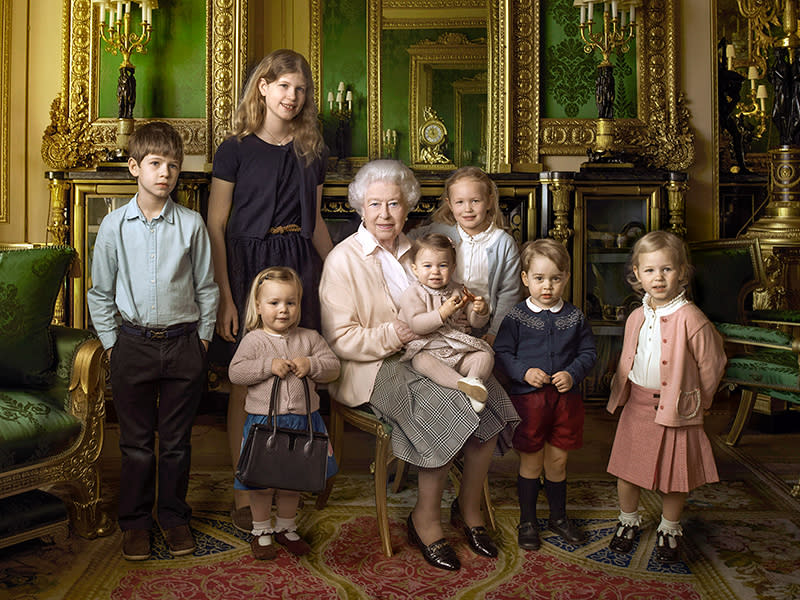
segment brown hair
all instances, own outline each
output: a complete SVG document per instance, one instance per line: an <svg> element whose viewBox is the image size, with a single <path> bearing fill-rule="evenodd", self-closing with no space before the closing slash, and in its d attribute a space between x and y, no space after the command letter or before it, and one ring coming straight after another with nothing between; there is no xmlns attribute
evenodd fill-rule
<svg viewBox="0 0 800 600"><path fill-rule="evenodd" d="M456 265L456 251L455 246L452 240L444 234L436 233L428 233L415 241L412 246L409 256L412 263L416 261L416 258L419 252L424 249L445 250L449 251L452 264Z"/></svg>
<svg viewBox="0 0 800 600"><path fill-rule="evenodd" d="M128 146L129 156L135 160L139 166L148 154L153 154L175 159L181 167L183 159L183 141L177 130L168 123L160 121L152 121L144 124L136 128L129 139Z"/></svg>
<svg viewBox="0 0 800 600"><path fill-rule="evenodd" d="M466 166L458 169L451 174L445 182L445 188L440 198L440 205L432 216L432 220L450 225L455 225L456 221L449 203L451 186L465 179L473 179L483 186L485 196L489 204L487 216L495 227L502 229L505 227L505 221L499 205L499 195L496 185L482 169L472 166Z"/></svg>
<svg viewBox="0 0 800 600"><path fill-rule="evenodd" d="M563 244L551 238L542 238L527 242L522 246L521 255L521 260L522 270L527 273L531 269L531 264L535 257L542 256L551 260L559 270L566 273L570 273L571 263L570 256Z"/></svg>
<svg viewBox="0 0 800 600"><path fill-rule="evenodd" d="M685 244L681 238L667 231L658 230L647 233L634 244L631 255L626 278L631 287L638 293L643 293L643 287L632 270L634 266L638 267L641 254L653 252L665 249L669 250L672 254L678 269L682 270L682 276L679 282L684 288L689 284L691 269Z"/></svg>
<svg viewBox="0 0 800 600"><path fill-rule="evenodd" d="M308 165L322 155L324 144L318 121L318 110L314 99L315 92L313 78L309 64L303 55L288 49L279 49L270 53L259 62L249 76L234 116L234 126L232 134L240 139L257 131L263 124L266 113L266 104L259 90L259 85L262 78L269 84L288 73L299 73L306 79L306 98L300 113L294 117L289 127L294 137L294 151Z"/></svg>
<svg viewBox="0 0 800 600"><path fill-rule="evenodd" d="M301 315L299 307L301 302L303 289L301 280L296 271L288 267L271 267L261 271L254 279L248 296L245 319L245 330L250 331L261 328L263 324L260 316L257 311L256 306L258 299L258 295L261 284L266 281L277 281L282 283L293 284L297 292L298 310L297 321L291 325L295 326L299 323Z"/></svg>

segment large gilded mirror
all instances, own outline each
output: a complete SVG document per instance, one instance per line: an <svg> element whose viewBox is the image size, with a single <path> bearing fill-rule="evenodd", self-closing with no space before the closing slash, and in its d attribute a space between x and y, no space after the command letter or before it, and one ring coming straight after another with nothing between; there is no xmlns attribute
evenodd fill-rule
<svg viewBox="0 0 800 600"><path fill-rule="evenodd" d="M575 40L567 51L578 58L583 53L577 37L579 14L571 0L553 0L540 7L540 0L312 0L311 61L320 95L320 112L325 113L324 94L344 78L362 99L355 109L362 111L363 125L354 123L353 158L367 160L385 155L382 134L387 129L402 130L406 137L399 136L398 146L405 145L405 154L398 152L397 157L414 165L413 123L419 121L419 106L415 108L410 48L424 40L434 44L446 33L463 34L472 45L486 38L486 90L483 116L470 116L471 125L479 129L481 118L489 124L485 135L485 169L490 172L502 172L539 164L546 155L583 155L595 141L596 118L569 118L564 114L543 113L540 89L547 57L539 55L544 33L558 25ZM636 91L632 117L618 119L616 134L619 146L647 156L652 166L685 169L694 162L693 137L688 126L689 113L678 90L676 25L678 0L647 0L637 12L639 20L634 71ZM446 124L453 135L457 131L454 107L452 123ZM451 158L464 153L463 143L460 151L454 146ZM593 82L591 68L587 76Z"/></svg>
<svg viewBox="0 0 800 600"><path fill-rule="evenodd" d="M166 119L180 131L185 143L185 153L203 155L210 161L212 150L226 137L244 77L247 43L247 0L205 0L198 19L205 28L199 37L195 27L188 34L192 45L201 44L197 79L185 80L178 74L168 84L203 96L204 102L199 115L187 118L158 114L148 114L144 118ZM73 139L65 140L63 136L44 136L42 155L49 164L68 168L75 154L68 145L79 139L87 153L114 146L118 119L106 115L101 108L101 84L107 86L106 78L101 73L101 53L105 52L98 33L99 8L90 0L65 0L63 53L65 65L60 96L55 100L51 111L54 124L65 123ZM180 2L165 3L153 13L153 36L161 36L169 43L175 34L176 22L186 15L180 11ZM158 95L159 91L145 88L136 93ZM198 3L189 1L186 7L196 12ZM136 64L137 59L134 55L131 60Z"/></svg>

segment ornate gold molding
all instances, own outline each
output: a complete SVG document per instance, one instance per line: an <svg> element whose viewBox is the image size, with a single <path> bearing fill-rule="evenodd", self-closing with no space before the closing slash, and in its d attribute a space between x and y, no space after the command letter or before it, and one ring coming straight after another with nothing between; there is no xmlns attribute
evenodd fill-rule
<svg viewBox="0 0 800 600"><path fill-rule="evenodd" d="M629 150L637 151L648 156L652 165L677 170L684 170L694 163L694 136L689 127L689 115L682 96L678 91L677 56L677 0L649 0L637 14L641 14L641 25L637 34L637 95L638 115L637 119L616 119L615 142ZM585 153L587 147L594 143L597 120L575 119L543 119L541 129L541 155L576 155Z"/></svg>
<svg viewBox="0 0 800 600"><path fill-rule="evenodd" d="M485 0L384 0L383 5L387 8L431 8L442 9L465 8L481 8L485 6Z"/></svg>
<svg viewBox="0 0 800 600"><path fill-rule="evenodd" d="M0 61L0 223L9 223L9 217L10 179L9 175L10 155L10 121L9 117L10 111L10 62L7 58ZM11 0L0 0L0 51L5 58L11 56Z"/></svg>
<svg viewBox="0 0 800 600"><path fill-rule="evenodd" d="M444 18L440 19L418 18L406 18L390 19L383 19L383 29L408 29L431 28L482 28L486 27L486 18L466 18L456 19Z"/></svg>
<svg viewBox="0 0 800 600"><path fill-rule="evenodd" d="M196 119L166 119L178 129L183 136L186 154L203 154L210 160L213 149L227 136L245 74L246 54L247 0L206 0L206 117ZM64 0L61 107L72 129L86 133L81 142L90 144L94 154L113 145L118 120L98 117L98 103L99 53L101 46L97 30L97 13L90 0ZM58 143L47 139L47 133L41 151L51 153ZM84 123L91 125L91 132L83 127ZM84 159L77 164L85 164L88 160Z"/></svg>

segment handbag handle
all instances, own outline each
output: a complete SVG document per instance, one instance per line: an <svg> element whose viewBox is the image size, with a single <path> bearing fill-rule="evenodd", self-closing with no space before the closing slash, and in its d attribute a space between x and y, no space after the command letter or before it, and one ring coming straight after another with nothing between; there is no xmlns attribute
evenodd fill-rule
<svg viewBox="0 0 800 600"><path fill-rule="evenodd" d="M271 392L268 425L272 425L273 430L268 437L266 444L268 448L274 448L277 438L277 413L278 395L280 384L282 379L276 375L273 382L273 386ZM306 377L299 378L303 382L306 410L308 433L308 439L304 445L303 451L306 456L311 456L313 449L313 443L314 435L310 411L310 393L308 383Z"/></svg>

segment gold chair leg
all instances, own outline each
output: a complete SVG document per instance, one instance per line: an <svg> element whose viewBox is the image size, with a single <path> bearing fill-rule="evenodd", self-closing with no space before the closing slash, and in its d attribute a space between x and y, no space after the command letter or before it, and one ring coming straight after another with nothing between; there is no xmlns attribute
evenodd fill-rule
<svg viewBox="0 0 800 600"><path fill-rule="evenodd" d="M390 557L393 555L389 525L387 505L387 468L391 452L391 442L389 436L378 436L376 439L376 446L374 470L375 500L377 522L383 550L385 556Z"/></svg>
<svg viewBox="0 0 800 600"><path fill-rule="evenodd" d="M736 416L726 439L726 444L730 446L736 446L740 439L743 430L748 421L755 402L755 394L750 390L742 388L741 393L741 398Z"/></svg>
<svg viewBox="0 0 800 600"><path fill-rule="evenodd" d="M402 490L405 484L408 471L408 465L404 460L397 459L397 463L394 480L392 484L392 493L395 494Z"/></svg>

